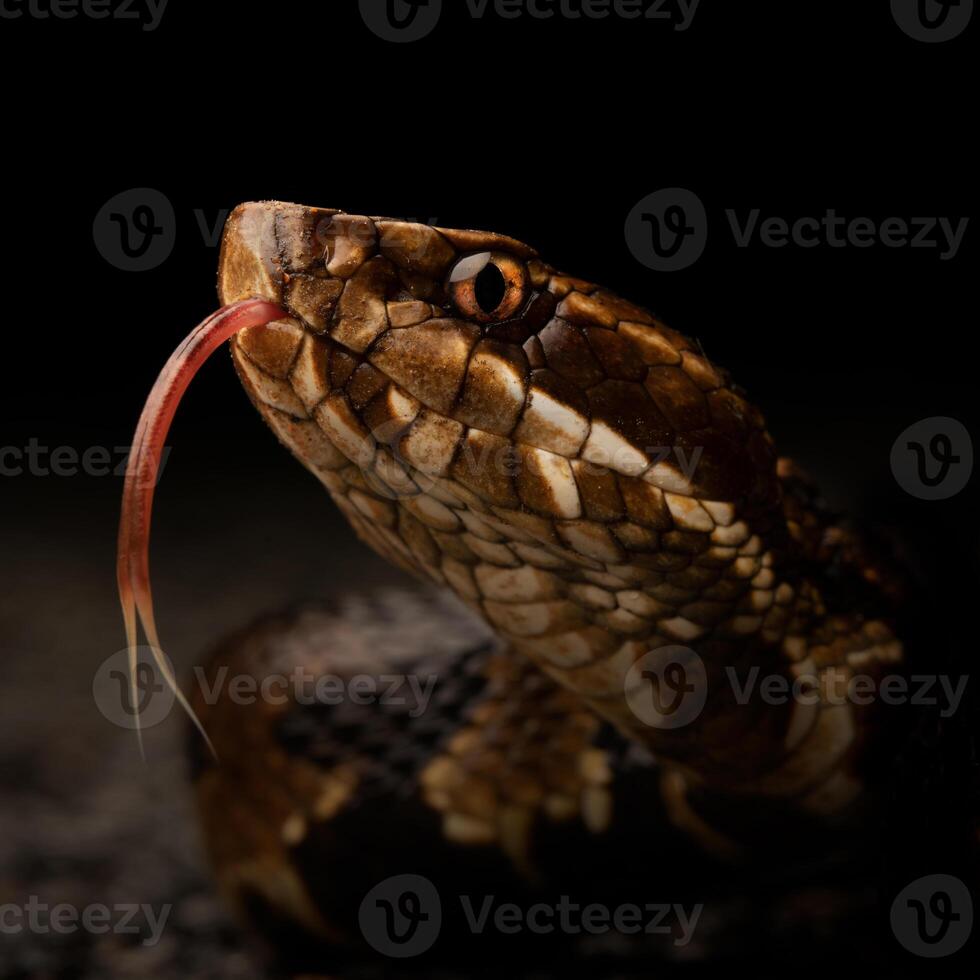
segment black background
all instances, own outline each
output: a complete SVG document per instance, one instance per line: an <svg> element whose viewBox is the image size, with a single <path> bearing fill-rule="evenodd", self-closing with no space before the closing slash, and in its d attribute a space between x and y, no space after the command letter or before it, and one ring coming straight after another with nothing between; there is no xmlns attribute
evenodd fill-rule
<svg viewBox="0 0 980 980"><path fill-rule="evenodd" d="M956 259L941 262L937 249L735 247L723 211L759 208L764 216L918 217L972 215L977 167L970 62L975 24L961 38L935 46L916 42L897 29L886 2L764 3L704 0L687 32L659 22L471 20L452 2L433 36L408 46L385 43L368 32L351 2L170 2L158 31L144 33L134 21L0 20L5 128L3 405L1 446L125 447L155 375L180 340L217 305L214 282L218 253L198 228L242 201L268 198L503 232L533 244L552 265L608 286L700 340L712 360L727 367L766 413L778 446L814 469L834 501L873 523L899 529L939 607L936 648L964 647L975 590L977 541L975 484L946 503L920 503L898 488L888 467L892 442L905 427L926 416L951 415L976 433L975 231L971 223ZM226 357L217 355L191 387L169 441L174 448L159 494L154 555L162 630L179 663L197 661L215 636L264 609L344 583L366 587L393 573L363 553L313 480L283 453L247 403ZM86 697L94 668L123 642L113 592L114 525L123 481L113 477L54 477L0 477L4 651L14 673ZM691 189L706 203L711 229L704 257L684 272L654 274L632 258L622 231L627 212L646 194L671 185ZM148 273L121 272L102 257L93 242L92 220L109 197L135 186L157 188L176 212L176 246L169 260ZM55 699L37 713L4 715L30 733L50 722L61 737L74 732Z"/></svg>
<svg viewBox="0 0 980 980"><path fill-rule="evenodd" d="M218 251L204 242L195 211L209 222L241 200L271 198L504 231L535 245L555 265L604 284L645 305L702 342L766 410L779 443L791 450L804 430L841 440L843 469L867 466L889 448L893 426L934 413L966 419L971 409L970 307L966 302L973 228L955 261L940 262L936 249L736 248L722 214L726 208L792 218L835 210L847 217L963 216L971 213L973 172L966 96L970 34L941 45L914 43L892 21L887 4L713 4L705 0L685 33L658 22L472 20L451 4L435 33L417 44L393 45L374 38L349 3L187 4L172 0L157 31L146 33L131 21L3 21L6 60L8 271L16 273L7 350L23 349L31 368L7 372L13 430L47 439L65 431L124 442L155 373L180 338L215 305L213 279ZM690 270L653 274L630 256L622 231L627 211L646 193L667 186L688 187L704 200L713 227L705 256ZM178 243L171 258L154 271L130 274L111 267L92 246L91 219L111 195L138 186L156 187L173 201ZM251 438L256 431L228 370L209 370L184 413L197 419L189 439Z"/></svg>
<svg viewBox="0 0 980 980"><path fill-rule="evenodd" d="M460 4L449 4L435 33L415 44L387 44L366 30L354 3L171 3L155 32L143 32L136 21L25 19L2 22L7 124L6 267L11 278L5 339L4 444L113 448L128 444L143 399L170 351L215 306L216 251L199 228L243 200L270 198L505 232L535 245L552 264L615 289L699 340L765 410L778 446L815 470L835 504L951 545L941 564L958 566L976 550L971 490L941 505L917 502L897 487L887 465L891 444L904 427L923 417L948 414L970 427L976 410L971 226L954 261L941 261L937 249L735 247L724 210L794 218L835 211L847 217L969 216L975 175L968 99L972 27L952 42L915 42L895 26L887 3L703 3L683 33L662 22L470 19ZM310 509L320 507L319 488L285 458L249 407L225 358L218 355L193 386L175 424L160 531L167 534L167 497L211 523L254 481L292 488ZM623 235L624 218L640 197L670 185L688 188L703 199L709 215L708 249L694 267L656 274L632 258ZM93 243L92 220L109 197L133 187L156 187L174 203L177 239L171 258L150 272L123 272L106 262ZM38 480L27 475L0 488L28 508L45 499L39 532L63 539L66 493L73 523L103 525L110 540L118 479Z"/></svg>

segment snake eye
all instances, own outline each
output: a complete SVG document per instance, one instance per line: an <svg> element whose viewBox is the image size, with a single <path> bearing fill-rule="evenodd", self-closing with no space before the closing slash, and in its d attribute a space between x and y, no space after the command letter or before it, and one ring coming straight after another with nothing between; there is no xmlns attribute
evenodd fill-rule
<svg viewBox="0 0 980 980"><path fill-rule="evenodd" d="M449 276L449 293L456 307L466 317L481 323L493 323L502 321L514 316L521 308L527 297L527 273L523 264L507 254L498 252L484 252L465 257L455 264Z"/></svg>

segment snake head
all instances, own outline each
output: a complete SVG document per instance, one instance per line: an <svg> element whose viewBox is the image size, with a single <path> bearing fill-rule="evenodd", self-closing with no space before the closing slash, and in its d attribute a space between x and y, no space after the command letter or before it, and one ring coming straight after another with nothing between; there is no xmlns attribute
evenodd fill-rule
<svg viewBox="0 0 980 980"><path fill-rule="evenodd" d="M769 501L775 493L775 458L761 416L694 344L643 309L589 282L558 273L531 248L509 237L272 202L242 204L225 226L218 288L224 304L257 295L286 309L291 317L268 328L242 332L232 342L236 365L250 395L283 441L320 477L354 461L374 490L411 487L417 475L451 480L487 504L547 520L621 522L660 529L709 526L701 502Z"/></svg>
<svg viewBox="0 0 980 980"><path fill-rule="evenodd" d="M320 478L360 536L395 564L449 587L481 612L506 640L621 729L680 765L730 781L769 771L813 716L795 711L769 712L763 727L754 711L737 711L728 688L703 712L699 739L664 737L635 710L630 695L654 688L656 682L633 668L647 652L695 642L715 673L735 660L772 662L783 673L806 654L805 633L821 597L799 572L792 516L783 506L775 455L762 416L696 345L643 309L587 281L560 274L527 246L505 236L270 202L242 205L228 218L217 281L224 308L200 324L177 349L154 386L138 427L124 493L117 572L133 669L138 615L151 647L158 650L147 559L153 488L169 423L188 382L204 359L228 338L241 379L265 420L302 463ZM795 758L785 772L752 792L797 793ZM841 752L850 752L849 714L828 721ZM825 757L824 735L807 742L807 767Z"/></svg>

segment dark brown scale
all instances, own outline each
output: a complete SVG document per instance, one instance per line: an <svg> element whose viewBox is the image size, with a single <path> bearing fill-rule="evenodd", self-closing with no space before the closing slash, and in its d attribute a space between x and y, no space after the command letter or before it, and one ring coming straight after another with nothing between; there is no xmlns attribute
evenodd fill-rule
<svg viewBox="0 0 980 980"><path fill-rule="evenodd" d="M355 409L361 410L381 391L387 387L388 382L385 376L367 363L361 363L347 382L347 393L350 400Z"/></svg>
<svg viewBox="0 0 980 980"><path fill-rule="evenodd" d="M330 380L333 388L342 390L360 362L346 352L335 349L331 354L330 363Z"/></svg>
<svg viewBox="0 0 980 980"><path fill-rule="evenodd" d="M586 331L587 339L607 378L627 381L642 382L647 374L647 368L633 346L613 330L597 327L588 327Z"/></svg>
<svg viewBox="0 0 980 980"><path fill-rule="evenodd" d="M618 519L626 514L626 506L617 483L617 475L607 468L579 460L572 463L572 469L587 516L593 520L606 522Z"/></svg>
<svg viewBox="0 0 980 980"><path fill-rule="evenodd" d="M660 530L672 530L674 523L664 500L662 492L647 482L637 478L616 474L616 481L630 519L638 524Z"/></svg>
<svg viewBox="0 0 980 980"><path fill-rule="evenodd" d="M672 434L670 425L649 397L642 386L633 382L606 380L592 388L587 392L592 420L605 422L635 446L648 453L655 453L662 447L670 447Z"/></svg>
<svg viewBox="0 0 980 980"><path fill-rule="evenodd" d="M519 462L512 443L507 439L472 429L458 452L452 466L452 475L464 486L484 496L488 501L499 506L513 508L521 506L514 482L514 472Z"/></svg>
<svg viewBox="0 0 980 980"><path fill-rule="evenodd" d="M591 350L584 334L579 329L574 329L565 321L555 318L538 334L549 368L581 390L587 389L603 381L606 376Z"/></svg>
<svg viewBox="0 0 980 980"><path fill-rule="evenodd" d="M681 368L669 367L651 367L646 377L645 386L650 396L674 428L681 432L706 428L712 424L708 404L701 390Z"/></svg>
<svg viewBox="0 0 980 980"><path fill-rule="evenodd" d="M557 401L568 406L581 415L588 417L589 411L588 399L569 382L554 371L549 368L532 369L531 376L531 384L547 393Z"/></svg>

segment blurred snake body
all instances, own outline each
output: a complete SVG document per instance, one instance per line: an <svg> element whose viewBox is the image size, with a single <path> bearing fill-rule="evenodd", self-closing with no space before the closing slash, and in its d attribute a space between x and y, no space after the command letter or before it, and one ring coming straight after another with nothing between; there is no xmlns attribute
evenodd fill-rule
<svg viewBox="0 0 980 980"><path fill-rule="evenodd" d="M449 840L461 846L498 845L521 864L534 820L580 819L596 833L615 825L608 760L594 739L602 726L657 761L670 815L709 842L724 837L684 803L699 787L721 798L821 819L843 813L863 794L874 712L838 695L856 674L877 674L902 659L902 644L869 596L888 599L889 582L855 536L823 512L807 479L777 454L761 413L699 347L645 310L587 281L558 273L530 248L503 235L450 229L265 201L236 208L224 233L217 288L224 305L257 299L285 315L231 336L234 363L251 400L283 444L321 481L361 539L394 564L454 594L488 623L500 644L483 669L491 693L416 771L419 797ZM324 775L303 766L276 806L285 847L304 838L304 826L341 811L358 781L356 765ZM672 724L666 707L678 679L700 689L704 706L683 724ZM241 743L212 708L196 704L223 760ZM770 704L760 693L765 678L805 685L809 695ZM275 887L262 884L308 921L313 917L285 877ZM257 879L273 864L271 844L246 872L240 853L237 873ZM561 786L540 790L557 771L548 754L574 759ZM229 788L215 775L202 791L218 811ZM237 785L254 776L259 763L242 762ZM221 852L223 831L214 823L211 838Z"/></svg>

